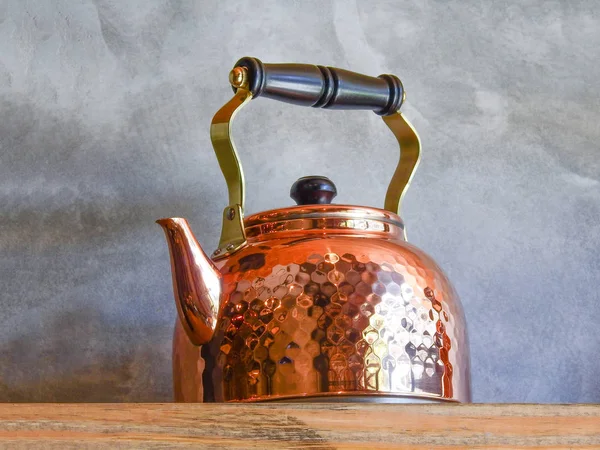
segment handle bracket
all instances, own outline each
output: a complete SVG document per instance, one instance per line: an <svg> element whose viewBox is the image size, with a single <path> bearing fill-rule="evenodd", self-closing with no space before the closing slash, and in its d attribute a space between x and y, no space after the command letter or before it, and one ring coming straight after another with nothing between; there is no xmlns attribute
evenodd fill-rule
<svg viewBox="0 0 600 450"><path fill-rule="evenodd" d="M221 108L214 116L211 124L210 133L212 144L222 172L226 181L229 195L229 205L224 209L222 231L218 247L213 254L214 259L224 257L238 250L246 244L246 238L243 221L244 217L245 187L244 175L231 134L231 124L238 111L252 99L252 95L250 91L240 86L232 99Z"/></svg>

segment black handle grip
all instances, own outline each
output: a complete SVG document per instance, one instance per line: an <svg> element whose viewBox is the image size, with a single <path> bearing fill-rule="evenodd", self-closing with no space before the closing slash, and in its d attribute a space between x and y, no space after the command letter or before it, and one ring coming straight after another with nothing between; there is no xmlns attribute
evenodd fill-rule
<svg viewBox="0 0 600 450"><path fill-rule="evenodd" d="M377 114L384 116L393 114L398 111L404 99L404 90L400 79L393 75L386 74L375 77L368 76L337 68L304 64L264 64L258 58L244 57L237 62L235 67L243 67L247 69L249 88L255 98L261 96L297 105L321 108L373 110Z"/></svg>

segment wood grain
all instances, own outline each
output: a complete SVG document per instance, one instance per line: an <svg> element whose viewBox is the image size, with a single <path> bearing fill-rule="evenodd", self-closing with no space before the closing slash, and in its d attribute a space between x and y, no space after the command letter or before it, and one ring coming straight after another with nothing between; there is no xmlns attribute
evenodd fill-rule
<svg viewBox="0 0 600 450"><path fill-rule="evenodd" d="M273 403L265 404L0 404L0 448L236 448L304 448L337 449L365 448L434 449L482 448L506 449L519 447L563 449L600 448L600 406L589 405L403 405L347 404L296 404Z"/></svg>

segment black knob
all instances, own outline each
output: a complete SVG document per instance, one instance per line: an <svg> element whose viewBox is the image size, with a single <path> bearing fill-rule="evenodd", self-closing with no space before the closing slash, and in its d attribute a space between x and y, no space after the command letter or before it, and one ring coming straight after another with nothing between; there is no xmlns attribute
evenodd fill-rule
<svg viewBox="0 0 600 450"><path fill-rule="evenodd" d="M333 182L326 177L320 176L307 176L299 179L293 184L290 190L290 197L299 205L322 204L330 204L332 200L337 194L337 190Z"/></svg>

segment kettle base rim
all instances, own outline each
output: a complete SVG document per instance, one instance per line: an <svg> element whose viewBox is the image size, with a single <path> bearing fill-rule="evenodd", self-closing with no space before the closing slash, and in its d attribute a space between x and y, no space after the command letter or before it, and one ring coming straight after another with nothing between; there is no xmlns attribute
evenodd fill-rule
<svg viewBox="0 0 600 450"><path fill-rule="evenodd" d="M276 395L271 395L260 397L237 400L229 400L224 403L273 403L271 402L292 403L370 403L387 404L452 403L460 403L458 399L453 399L427 395L407 394L384 392L359 392L320 393L308 394Z"/></svg>

